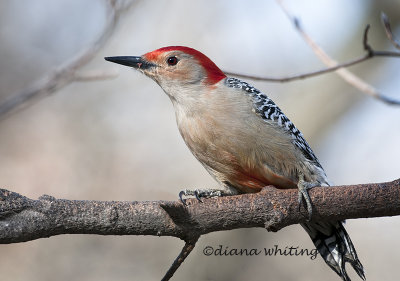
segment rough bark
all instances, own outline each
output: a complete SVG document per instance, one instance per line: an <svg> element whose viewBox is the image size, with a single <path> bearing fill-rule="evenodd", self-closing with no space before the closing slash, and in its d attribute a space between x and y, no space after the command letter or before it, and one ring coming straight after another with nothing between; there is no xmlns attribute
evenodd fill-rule
<svg viewBox="0 0 400 281"><path fill-rule="evenodd" d="M264 227L270 231L276 231L288 225L304 222L306 218L303 206L298 211L297 190L280 190L268 185L260 193L216 198L204 199L203 203L193 199L186 200L187 206L178 201L155 201L139 202L101 201L88 201L57 199L47 195L41 196L37 201L7 190L0 189L0 244L22 242L62 234L136 235L174 236L186 241L190 241L201 235L216 231L254 227ZM313 220L325 221L400 215L400 179L391 182L330 187L316 187L309 191L313 204Z"/></svg>

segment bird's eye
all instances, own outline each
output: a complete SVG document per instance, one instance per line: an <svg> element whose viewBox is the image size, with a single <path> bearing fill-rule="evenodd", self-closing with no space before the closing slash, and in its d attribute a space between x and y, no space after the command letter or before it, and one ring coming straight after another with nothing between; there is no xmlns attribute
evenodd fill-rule
<svg viewBox="0 0 400 281"><path fill-rule="evenodd" d="M172 56L168 58L167 61L168 65L172 66L177 64L178 62L178 61L177 57L173 56Z"/></svg>

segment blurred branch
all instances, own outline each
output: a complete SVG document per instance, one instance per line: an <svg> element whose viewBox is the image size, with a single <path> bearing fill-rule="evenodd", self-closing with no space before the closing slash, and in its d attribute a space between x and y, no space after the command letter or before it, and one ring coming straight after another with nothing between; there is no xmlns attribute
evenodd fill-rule
<svg viewBox="0 0 400 281"><path fill-rule="evenodd" d="M96 70L86 71L82 73L75 73L73 80L74 81L84 82L89 81L94 81L101 80L112 79L117 77L119 73L116 69L108 70L106 71L102 69L98 70Z"/></svg>
<svg viewBox="0 0 400 281"><path fill-rule="evenodd" d="M262 227L270 231L277 231L286 226L306 221L306 210L298 210L298 191L294 189L283 190L268 186L257 193L206 199L202 203L195 199L186 199L186 206L179 201L147 201L143 202L107 201L86 201L58 199L44 194L37 200L30 199L17 193L0 188L0 244L17 243L63 234L135 235L173 236L186 241L185 246L162 280L169 280L192 250L200 236L211 232L241 228ZM315 187L309 191L313 204L313 220L322 221L338 221L346 219L400 215L400 179L391 182L330 187Z"/></svg>
<svg viewBox="0 0 400 281"><path fill-rule="evenodd" d="M55 70L42 80L35 84L31 87L17 94L11 96L10 98L0 105L0 121L18 110L28 106L37 101L51 94L74 81L84 81L95 80L93 79L83 79L79 76L76 75L76 71L89 62L98 52L112 34L119 19L122 13L134 3L134 0L104 0L107 7L107 21L104 30L98 39L90 46L84 50L74 58Z"/></svg>
<svg viewBox="0 0 400 281"><path fill-rule="evenodd" d="M301 34L303 38L310 46L319 59L330 68L324 69L302 74L285 77L264 77L241 74L230 72L224 72L229 75L237 76L254 80L274 82L288 82L307 78L335 71L347 82L351 85L363 92L386 103L394 105L400 105L400 101L384 96L372 86L345 68L351 66L358 64L373 58L374 57L400 57L400 52L382 51L375 51L368 43L368 36L369 26L368 24L364 32L363 45L366 54L356 59L340 64L328 56L324 50L306 33L300 24L299 19L291 15L288 11L282 0L277 0L280 5L286 14L293 23L297 31ZM391 30L388 17L383 12L381 16L385 31L389 39L396 48L400 47L399 43L395 39Z"/></svg>
<svg viewBox="0 0 400 281"><path fill-rule="evenodd" d="M385 29L386 34L389 39L395 48L399 49L400 51L400 45L399 41L395 38L392 32L392 31L388 16L384 13L382 11L381 15L381 19Z"/></svg>

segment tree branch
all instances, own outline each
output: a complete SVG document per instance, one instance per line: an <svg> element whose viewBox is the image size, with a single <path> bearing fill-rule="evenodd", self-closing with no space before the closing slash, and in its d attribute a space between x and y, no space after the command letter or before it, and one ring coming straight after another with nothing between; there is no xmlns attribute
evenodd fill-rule
<svg viewBox="0 0 400 281"><path fill-rule="evenodd" d="M267 185L260 193L205 199L202 203L194 199L186 199L186 206L179 201L124 202L120 201L86 201L58 199L44 194L37 200L30 199L17 193L0 188L0 244L17 243L63 234L135 235L174 236L186 241L184 247L161 281L168 281L194 248L197 241L201 235L216 231L255 227L263 227L270 231L277 231L286 226L306 221L306 210L298 211L298 194L296 189L282 190ZM313 204L313 220L330 221L359 218L400 215L400 179L385 183L330 187L315 187L309 191Z"/></svg>
<svg viewBox="0 0 400 281"><path fill-rule="evenodd" d="M204 203L199 202L195 199L187 199L187 207L178 201L159 201L137 202L107 201L83 201L58 199L45 195L36 200L31 199L10 191L0 189L0 244L22 242L62 234L137 235L173 236L188 241L194 241L201 235L216 231L255 227L264 227L269 231L277 231L286 226L306 221L305 210L297 211L297 190L282 190L269 186L258 193L216 198L204 199ZM400 180L385 183L330 187L316 187L309 191L313 204L313 219L321 221L342 220L346 219L400 215Z"/></svg>

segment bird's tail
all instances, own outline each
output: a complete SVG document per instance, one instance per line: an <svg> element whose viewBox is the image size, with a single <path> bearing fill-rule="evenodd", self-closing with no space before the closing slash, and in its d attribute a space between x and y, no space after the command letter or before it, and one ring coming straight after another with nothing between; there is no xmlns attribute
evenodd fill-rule
<svg viewBox="0 0 400 281"><path fill-rule="evenodd" d="M364 270L362 265L357 256L357 254L351 240L344 227L342 222L306 222L308 223L301 224L310 236L319 253L326 263L345 281L350 281L345 268L345 263L349 262L360 277L365 280Z"/></svg>

